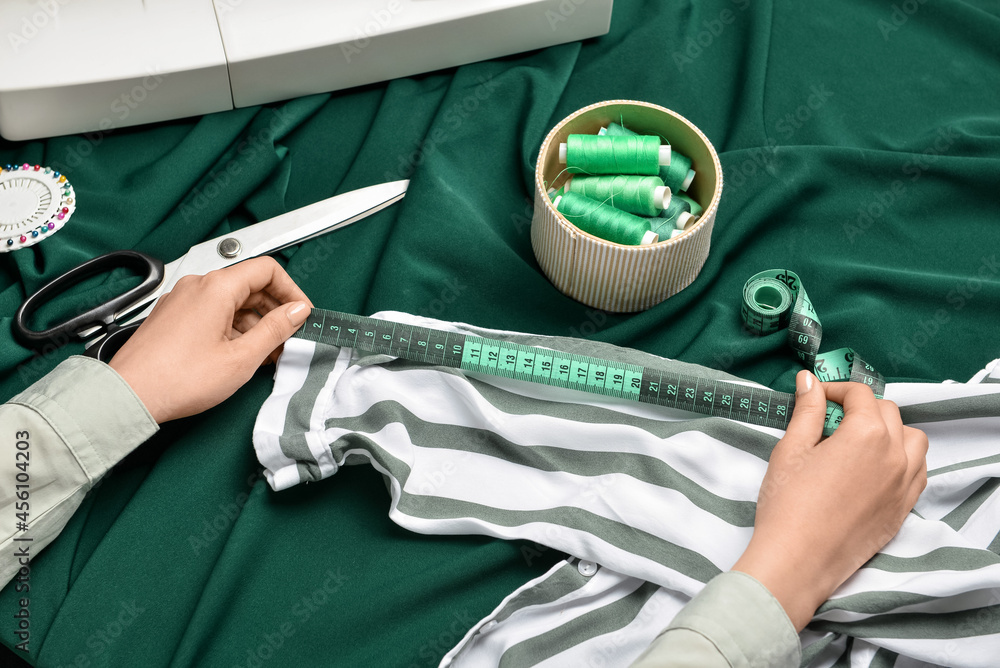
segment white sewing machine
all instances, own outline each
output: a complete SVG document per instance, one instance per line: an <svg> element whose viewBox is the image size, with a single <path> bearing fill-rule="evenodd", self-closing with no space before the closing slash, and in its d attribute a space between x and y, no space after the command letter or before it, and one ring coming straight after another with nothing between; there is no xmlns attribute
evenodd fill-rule
<svg viewBox="0 0 1000 668"><path fill-rule="evenodd" d="M99 131L271 102L313 93L337 90L601 35L609 30L613 0L2 0L0 8L0 80L0 135L12 140Z"/></svg>

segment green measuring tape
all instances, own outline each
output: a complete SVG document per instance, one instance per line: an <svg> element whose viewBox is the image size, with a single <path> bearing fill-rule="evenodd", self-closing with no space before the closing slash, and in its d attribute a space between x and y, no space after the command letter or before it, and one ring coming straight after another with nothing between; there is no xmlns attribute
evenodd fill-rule
<svg viewBox="0 0 1000 668"><path fill-rule="evenodd" d="M773 269L756 274L748 280L744 287L741 314L746 327L756 335L764 335L787 328L787 342L801 360L822 381L852 381L868 385L878 399L883 397L885 380L874 367L860 358L852 348L841 348L818 355L822 334L822 326L816 313L797 274L789 270ZM836 429L843 417L843 407L829 401L824 434L828 435Z"/></svg>
<svg viewBox="0 0 1000 668"><path fill-rule="evenodd" d="M793 394L636 365L487 338L315 308L294 336L298 338L467 371L617 397L785 430L795 404ZM754 331L763 335L785 326L789 327L789 340L804 362L810 360L820 380L858 380L871 386L880 397L884 382L879 374L847 348L817 356L821 327L795 273L776 270L755 275L744 289L744 319ZM831 434L844 416L841 406L829 401L824 434Z"/></svg>

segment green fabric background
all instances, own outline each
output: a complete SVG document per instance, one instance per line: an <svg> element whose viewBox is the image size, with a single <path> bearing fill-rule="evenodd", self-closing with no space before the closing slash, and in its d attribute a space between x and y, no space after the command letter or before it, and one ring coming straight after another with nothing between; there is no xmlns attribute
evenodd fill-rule
<svg viewBox="0 0 1000 668"><path fill-rule="evenodd" d="M26 293L86 258L129 247L172 260L196 242L348 190L386 180L412 178L406 199L369 220L281 253L288 270L318 306L366 314L388 308L494 327L549 334L586 336L722 369L788 391L799 367L779 333L755 340L740 331L739 290L750 274L781 265L799 272L824 323L824 350L850 344L890 379L963 380L999 355L1000 251L1000 4L996 0L810 3L733 0L619 2L607 37L329 95L95 135L0 144L0 163L40 163L65 172L77 190L80 205L68 227L34 248L0 256L0 397L7 399L82 347L77 344L39 358L10 338L9 321ZM248 653L292 631L261 665L430 666L507 594L559 557L526 544L471 537L425 537L405 532L387 520L388 496L379 475L367 467L352 467L323 482L275 494L259 479L250 436L256 412L271 389L271 371L263 370L231 400L202 416L172 423L118 466L89 497L58 540L33 562L31 662L41 666L248 666ZM538 147L550 127L581 106L613 97L646 100L680 112L703 130L719 152L726 180L709 259L697 280L682 293L641 314L609 316L557 293L537 267L530 244L531 183ZM96 300L128 279L118 276L65 296L63 311ZM13 645L13 590L0 594L0 639Z"/></svg>

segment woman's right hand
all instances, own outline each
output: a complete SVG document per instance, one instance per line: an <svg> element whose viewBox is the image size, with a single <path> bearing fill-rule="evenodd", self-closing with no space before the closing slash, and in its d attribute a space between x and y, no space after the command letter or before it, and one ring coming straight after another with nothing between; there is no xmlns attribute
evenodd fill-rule
<svg viewBox="0 0 1000 668"><path fill-rule="evenodd" d="M929 441L923 432L903 425L896 405L890 401L876 399L868 386L852 382L820 383L808 370L798 373L795 407L788 429L773 451L759 495L752 541L733 568L759 580L779 601L798 631L810 621L816 609L844 582L895 535L927 483L926 455ZM832 436L822 439L827 399L844 405L844 419Z"/></svg>

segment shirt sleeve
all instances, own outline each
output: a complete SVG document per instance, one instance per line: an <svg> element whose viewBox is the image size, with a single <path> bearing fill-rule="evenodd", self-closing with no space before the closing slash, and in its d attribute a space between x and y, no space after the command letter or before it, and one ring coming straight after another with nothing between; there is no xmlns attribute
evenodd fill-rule
<svg viewBox="0 0 1000 668"><path fill-rule="evenodd" d="M779 668L800 666L801 649L797 633L781 605L765 587L751 576L737 571L731 571L717 576L681 610L667 628L633 664L633 668Z"/></svg>
<svg viewBox="0 0 1000 668"><path fill-rule="evenodd" d="M0 408L0 579L0 588L5 587L20 570L59 534L94 483L126 455L158 430L157 424L127 383L108 365L86 357L74 356L62 362L51 372Z"/></svg>

